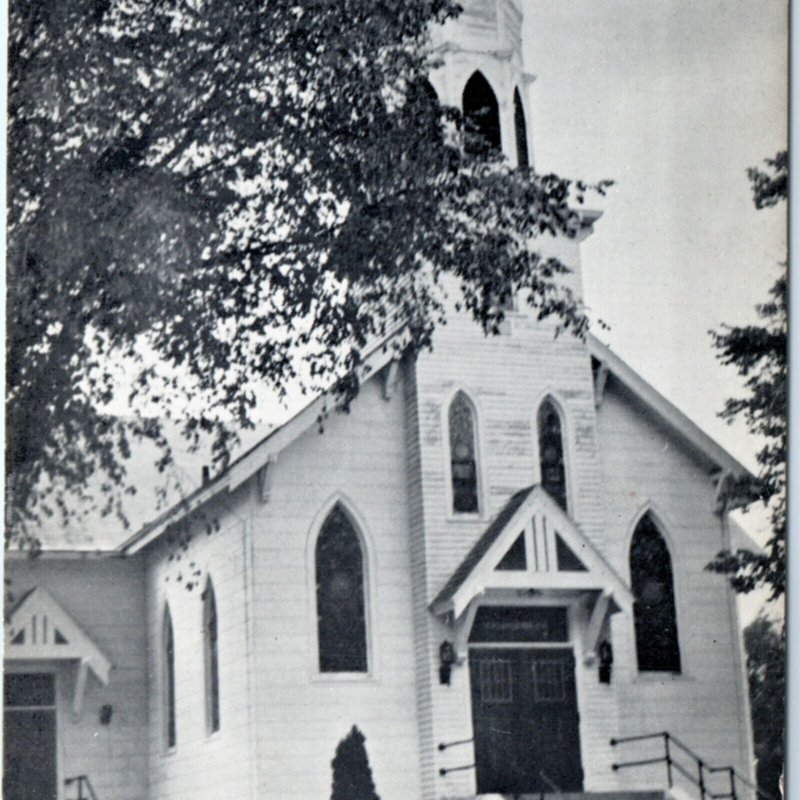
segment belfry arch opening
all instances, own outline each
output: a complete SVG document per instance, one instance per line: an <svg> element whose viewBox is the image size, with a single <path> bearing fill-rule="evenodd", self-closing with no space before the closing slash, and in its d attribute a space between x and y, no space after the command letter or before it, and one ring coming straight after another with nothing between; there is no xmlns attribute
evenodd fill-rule
<svg viewBox="0 0 800 800"><path fill-rule="evenodd" d="M467 133L467 150L474 153L478 153L501 149L501 136L499 108L496 96L489 83L480 71L475 71L467 82L463 91L462 100L462 107Z"/></svg>

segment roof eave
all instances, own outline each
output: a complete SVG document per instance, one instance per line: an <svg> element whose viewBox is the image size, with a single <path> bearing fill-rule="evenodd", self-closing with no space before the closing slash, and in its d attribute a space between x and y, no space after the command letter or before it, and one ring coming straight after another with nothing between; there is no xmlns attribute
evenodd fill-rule
<svg viewBox="0 0 800 800"><path fill-rule="evenodd" d="M170 526L186 515L209 501L223 491L233 492L281 451L314 425L329 410L336 410L342 403L331 390L318 395L284 424L275 428L263 439L234 461L217 477L163 513L121 544L116 550L123 553L136 553L156 539ZM391 360L398 359L406 344L404 326L399 326L372 347L364 358L362 381L367 382L377 375Z"/></svg>
<svg viewBox="0 0 800 800"><path fill-rule="evenodd" d="M711 463L721 470L730 472L738 478L747 477L753 478L751 471L729 453L637 373L606 345L599 341L595 336L587 334L587 344L591 355L606 366L611 373L620 383L637 397L665 424L694 449L705 456Z"/></svg>

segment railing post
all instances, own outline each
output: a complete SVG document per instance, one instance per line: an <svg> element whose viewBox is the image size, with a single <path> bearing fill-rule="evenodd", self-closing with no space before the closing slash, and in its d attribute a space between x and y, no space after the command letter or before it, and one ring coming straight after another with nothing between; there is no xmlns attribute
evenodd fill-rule
<svg viewBox="0 0 800 800"><path fill-rule="evenodd" d="M735 771L733 767L729 767L728 769L730 784L730 794L731 800L737 800L736 787L735 781L736 775Z"/></svg>
<svg viewBox="0 0 800 800"><path fill-rule="evenodd" d="M83 793L83 786L84 776L78 776L78 796L77 800L85 800Z"/></svg>
<svg viewBox="0 0 800 800"><path fill-rule="evenodd" d="M704 765L701 759L697 759L698 771L698 787L700 791L701 800L705 800L706 794L704 779Z"/></svg>
<svg viewBox="0 0 800 800"><path fill-rule="evenodd" d="M670 737L668 732L664 732L663 734L665 749L665 759L667 770L668 788L673 788L672 763L670 748Z"/></svg>

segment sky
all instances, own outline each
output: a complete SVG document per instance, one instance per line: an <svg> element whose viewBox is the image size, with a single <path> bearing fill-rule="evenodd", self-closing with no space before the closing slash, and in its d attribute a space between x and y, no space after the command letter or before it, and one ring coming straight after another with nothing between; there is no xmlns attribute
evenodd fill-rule
<svg viewBox="0 0 800 800"><path fill-rule="evenodd" d="M536 169L591 180L610 178L617 182L608 196L590 204L604 212L591 237L582 246L583 278L586 303L611 329L594 331L637 371L751 468L756 445L741 428L732 428L716 417L726 399L742 386L736 372L717 363L707 330L724 322L739 324L755 321L754 304L764 301L786 255L785 209L756 212L745 170L786 147L787 105L787 4L781 0L559 0L555 3L524 0L526 69L538 77L529 91Z"/></svg>
<svg viewBox="0 0 800 800"><path fill-rule="evenodd" d="M742 425L729 426L717 416L726 399L741 392L741 378L717 361L707 331L724 323L743 324L757 321L754 305L765 300L786 256L786 210L755 210L746 171L787 146L788 5L784 0L557 0L523 0L525 68L537 77L529 91L536 170L589 180L612 179L616 182L607 197L588 204L604 212L592 236L582 244L583 294L593 316L611 327L594 332L664 395L752 470L759 444ZM747 514L742 523L757 540L766 532L766 515ZM764 597L750 598L743 613L749 618Z"/></svg>

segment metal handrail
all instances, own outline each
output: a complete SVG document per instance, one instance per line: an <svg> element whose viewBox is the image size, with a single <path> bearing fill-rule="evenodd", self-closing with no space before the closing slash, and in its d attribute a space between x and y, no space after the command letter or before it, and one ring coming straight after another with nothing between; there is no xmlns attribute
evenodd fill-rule
<svg viewBox="0 0 800 800"><path fill-rule="evenodd" d="M444 743L438 743L438 751L443 751L451 747L452 747L473 742L473 737L468 739L460 740Z"/></svg>
<svg viewBox="0 0 800 800"><path fill-rule="evenodd" d="M97 795L92 785L88 775L83 774L64 779L64 786L70 786L77 781L78 787L78 796L75 800L98 800ZM84 786L88 792L87 796L84 795Z"/></svg>
<svg viewBox="0 0 800 800"><path fill-rule="evenodd" d="M613 738L609 742L612 747L632 742L660 739L664 742L664 755L659 757L623 762L616 762L611 765L612 770L617 770L661 763L666 763L668 787L673 788L673 770L677 770L700 791L700 800L739 800L737 793L737 780L755 792L757 796L766 800L774 800L771 795L760 789L739 773L731 766L710 766L694 751L678 738L666 731L625 737ZM729 779L729 792L711 792L706 783L706 775L727 772ZM696 775L673 757L672 744L695 761Z"/></svg>
<svg viewBox="0 0 800 800"><path fill-rule="evenodd" d="M461 771L465 770L472 769L476 766L475 763L455 767L445 768L440 768L439 773L442 777L452 772Z"/></svg>
<svg viewBox="0 0 800 800"><path fill-rule="evenodd" d="M558 795L560 795L562 791L560 787L546 774L544 770L540 770L539 775L540 779L554 792ZM544 789L540 793L540 800L544 800Z"/></svg>

